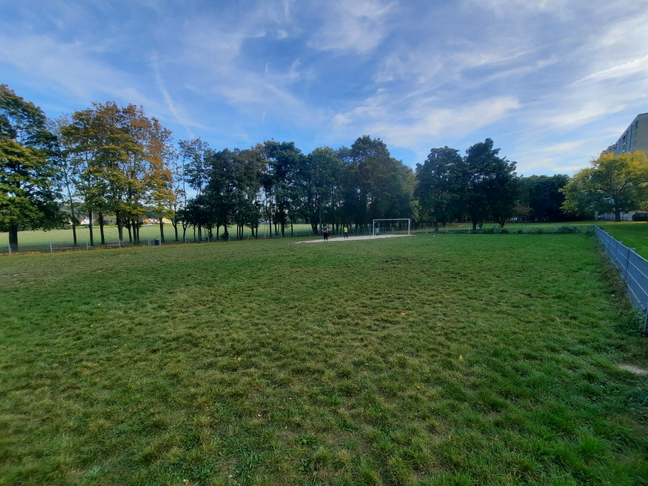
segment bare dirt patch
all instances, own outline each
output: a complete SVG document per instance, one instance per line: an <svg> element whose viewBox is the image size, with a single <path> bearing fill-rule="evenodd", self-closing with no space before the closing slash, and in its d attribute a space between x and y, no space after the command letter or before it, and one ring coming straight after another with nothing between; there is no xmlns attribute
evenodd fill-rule
<svg viewBox="0 0 648 486"><path fill-rule="evenodd" d="M618 364L617 366L622 369L630 372L637 375L648 375L648 369L645 369L635 365L627 364Z"/></svg>

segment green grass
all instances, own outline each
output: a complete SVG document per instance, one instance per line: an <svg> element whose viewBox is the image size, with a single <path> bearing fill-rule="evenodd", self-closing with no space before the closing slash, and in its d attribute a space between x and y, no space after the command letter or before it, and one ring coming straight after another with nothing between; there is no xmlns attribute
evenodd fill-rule
<svg viewBox="0 0 648 486"><path fill-rule="evenodd" d="M646 366L646 340L638 337L632 312L614 283L592 236L574 235L446 235L298 246L291 240L253 241L0 258L0 485L33 485L305 485L636 485L648 482L646 379L616 368L619 361Z"/></svg>
<svg viewBox="0 0 648 486"><path fill-rule="evenodd" d="M645 258L648 258L648 224L645 222L637 222L635 223L608 223L599 225L602 229L606 230L609 234L627 246L635 248L637 252Z"/></svg>
<svg viewBox="0 0 648 486"><path fill-rule="evenodd" d="M54 245L72 245L73 238L71 229L57 229L49 231L24 231L19 233L19 241L22 251L39 250L44 250L48 251L50 242ZM536 231L551 232L557 227L567 226L577 228L582 231L589 229L596 222L590 221L575 221L577 222L553 223L508 223L504 228L509 232L531 232ZM646 243L648 246L648 226L645 222L639 223L619 223L601 222L600 225L605 228L624 227L639 229L639 234L645 233L647 237ZM140 231L142 243L147 244L147 240L153 240L160 237L159 225L143 226ZM108 244L116 244L118 240L118 232L116 226L105 226L105 236ZM294 229L294 235L299 237L312 236L310 224L295 224ZM89 239L89 231L87 227L77 227L78 244L84 249ZM454 223L447 225L448 231L467 230L472 227L472 223ZM8 233L0 233L0 253L6 253L8 244ZM165 236L168 242L172 242L175 238L175 233L172 225L168 224L165 227ZM432 231L432 225L421 224L420 229L413 231L419 233L428 233ZM501 229L497 223L485 223L483 228L487 230L492 228ZM188 228L186 235L189 242L194 240L193 228ZM266 225L261 225L259 232L261 238L268 233ZM95 227L95 241L98 245L100 240L99 229ZM250 229L246 227L244 233L244 239L250 235ZM233 238L237 231L233 226L230 230ZM179 226L179 238L182 239L182 230ZM285 234L290 235L290 231L288 227ZM441 232L445 231L445 227L440 227ZM126 231L124 239L128 239Z"/></svg>
<svg viewBox="0 0 648 486"><path fill-rule="evenodd" d="M73 245L73 234L71 229L56 229L49 231L36 230L32 231L23 231L19 233L19 245L25 248L42 245L54 244L59 245L64 244ZM140 227L140 238L143 243L160 237L160 230L158 225ZM77 240L79 245L84 246L90 241L88 226L77 227ZM106 226L104 230L107 243L118 243L118 231L116 226ZM310 224L296 224L294 228L295 235L302 236L311 234ZM175 232L172 224L166 224L164 230L166 240L171 241L175 239ZM5 251L8 244L8 233L0 233L0 251ZM95 225L94 230L95 243L100 243L99 227ZM187 240L193 241L194 237L193 228L189 227L186 234ZM262 238L267 231L267 224L260 227L259 234ZM232 238L236 236L236 227L231 227ZM179 239L182 239L182 227L178 226ZM246 238L250 233L250 229L246 227L244 235ZM128 241L128 232L124 229L124 238ZM290 228L287 228L287 234L290 235Z"/></svg>

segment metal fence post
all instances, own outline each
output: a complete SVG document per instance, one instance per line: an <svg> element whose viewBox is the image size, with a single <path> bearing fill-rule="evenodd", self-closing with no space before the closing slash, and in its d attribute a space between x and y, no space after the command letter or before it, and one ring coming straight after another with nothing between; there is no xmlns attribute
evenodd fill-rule
<svg viewBox="0 0 648 486"><path fill-rule="evenodd" d="M12 254L11 245L8 246L9 255L10 255Z"/></svg>
<svg viewBox="0 0 648 486"><path fill-rule="evenodd" d="M49 244L50 252L51 253L53 253L52 245L51 241Z"/></svg>
<svg viewBox="0 0 648 486"><path fill-rule="evenodd" d="M624 277L624 281L627 282L628 271L629 263L629 259L631 248L628 248L628 249L626 257L626 261Z"/></svg>

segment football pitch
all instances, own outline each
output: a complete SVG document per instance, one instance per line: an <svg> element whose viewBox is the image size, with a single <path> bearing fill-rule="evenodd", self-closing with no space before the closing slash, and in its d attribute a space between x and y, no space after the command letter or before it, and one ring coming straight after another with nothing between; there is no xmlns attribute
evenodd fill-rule
<svg viewBox="0 0 648 486"><path fill-rule="evenodd" d="M639 323L592 236L583 234L417 235L410 238L392 238L333 245L295 245L292 239L136 248L108 251L4 256L0 262L0 485L158 485L630 485L648 482L648 378L618 368L619 363L646 367L647 340L638 336Z"/></svg>

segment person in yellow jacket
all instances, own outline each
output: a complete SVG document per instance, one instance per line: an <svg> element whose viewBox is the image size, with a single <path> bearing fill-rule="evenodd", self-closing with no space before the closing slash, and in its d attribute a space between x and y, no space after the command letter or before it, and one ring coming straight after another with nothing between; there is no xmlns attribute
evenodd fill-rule
<svg viewBox="0 0 648 486"><path fill-rule="evenodd" d="M349 238L348 237L348 226L346 225L344 225L343 230L343 234L345 239Z"/></svg>

